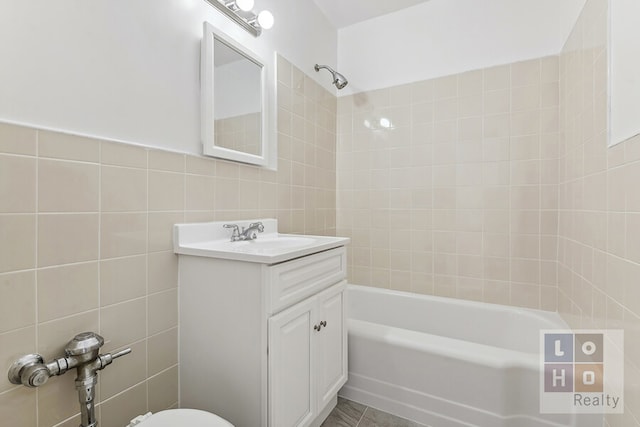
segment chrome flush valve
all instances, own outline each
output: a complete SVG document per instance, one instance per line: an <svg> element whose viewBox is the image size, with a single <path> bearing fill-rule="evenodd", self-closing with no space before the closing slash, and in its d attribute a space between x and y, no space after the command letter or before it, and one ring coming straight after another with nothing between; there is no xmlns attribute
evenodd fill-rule
<svg viewBox="0 0 640 427"><path fill-rule="evenodd" d="M22 357L12 364L8 373L9 381L14 384L22 384L28 387L38 387L46 383L51 376L62 375L72 368L77 368L76 389L78 390L81 410L81 427L97 427L94 411L95 386L97 382L97 372L112 363L115 358L131 353L130 347L115 353L99 354L99 349L104 345L104 339L98 334L91 332L85 332L75 336L67 345L65 349L65 356L46 363L40 354L29 354Z"/></svg>

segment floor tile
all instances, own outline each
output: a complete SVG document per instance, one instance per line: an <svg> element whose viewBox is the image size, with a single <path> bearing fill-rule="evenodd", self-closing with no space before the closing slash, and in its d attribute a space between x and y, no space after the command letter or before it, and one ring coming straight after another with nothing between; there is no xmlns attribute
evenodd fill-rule
<svg viewBox="0 0 640 427"><path fill-rule="evenodd" d="M423 425L364 405L339 397L338 404L323 423L320 427L423 427Z"/></svg>
<svg viewBox="0 0 640 427"><path fill-rule="evenodd" d="M356 427L421 427L421 425L415 422L372 408L367 407L361 421Z"/></svg>
<svg viewBox="0 0 640 427"><path fill-rule="evenodd" d="M339 397L337 405L320 427L356 427L367 407L358 403L345 399Z"/></svg>

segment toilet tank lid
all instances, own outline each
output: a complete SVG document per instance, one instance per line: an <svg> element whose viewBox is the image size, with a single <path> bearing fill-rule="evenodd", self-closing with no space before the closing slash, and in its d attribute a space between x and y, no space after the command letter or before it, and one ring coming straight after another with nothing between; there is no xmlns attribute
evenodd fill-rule
<svg viewBox="0 0 640 427"><path fill-rule="evenodd" d="M148 414L141 416L135 418L127 427L174 427L179 426L210 427L233 427L233 425L217 415L204 411L192 409L172 409L158 412L154 414Z"/></svg>

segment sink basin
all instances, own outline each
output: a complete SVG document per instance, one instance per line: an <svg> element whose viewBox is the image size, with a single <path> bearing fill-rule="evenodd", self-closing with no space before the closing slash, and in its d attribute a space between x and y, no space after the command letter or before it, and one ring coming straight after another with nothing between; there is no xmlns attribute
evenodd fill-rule
<svg viewBox="0 0 640 427"><path fill-rule="evenodd" d="M316 236L285 234L277 233L277 221L273 219L266 220L215 222L191 224L178 224L174 226L174 253L181 254L271 264L277 263L304 256L345 245L349 242L348 238L328 236ZM264 233L260 233L255 240L237 241L230 241L231 232L223 227L224 224L232 223L244 227L256 221L263 222L265 229Z"/></svg>
<svg viewBox="0 0 640 427"><path fill-rule="evenodd" d="M313 238L278 234L264 236L259 236L259 238L253 240L230 242L232 241L212 242L210 245L204 244L212 249L235 251L257 253L274 253L285 250L297 248L304 246L312 245L317 240Z"/></svg>

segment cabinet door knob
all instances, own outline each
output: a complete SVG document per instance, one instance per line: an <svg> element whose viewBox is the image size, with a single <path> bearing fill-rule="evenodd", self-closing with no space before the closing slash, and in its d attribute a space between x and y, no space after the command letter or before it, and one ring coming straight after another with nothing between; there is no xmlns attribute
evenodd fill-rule
<svg viewBox="0 0 640 427"><path fill-rule="evenodd" d="M322 327L326 327L327 323L326 321L321 321L318 325L314 325L314 330L319 331L320 331Z"/></svg>

